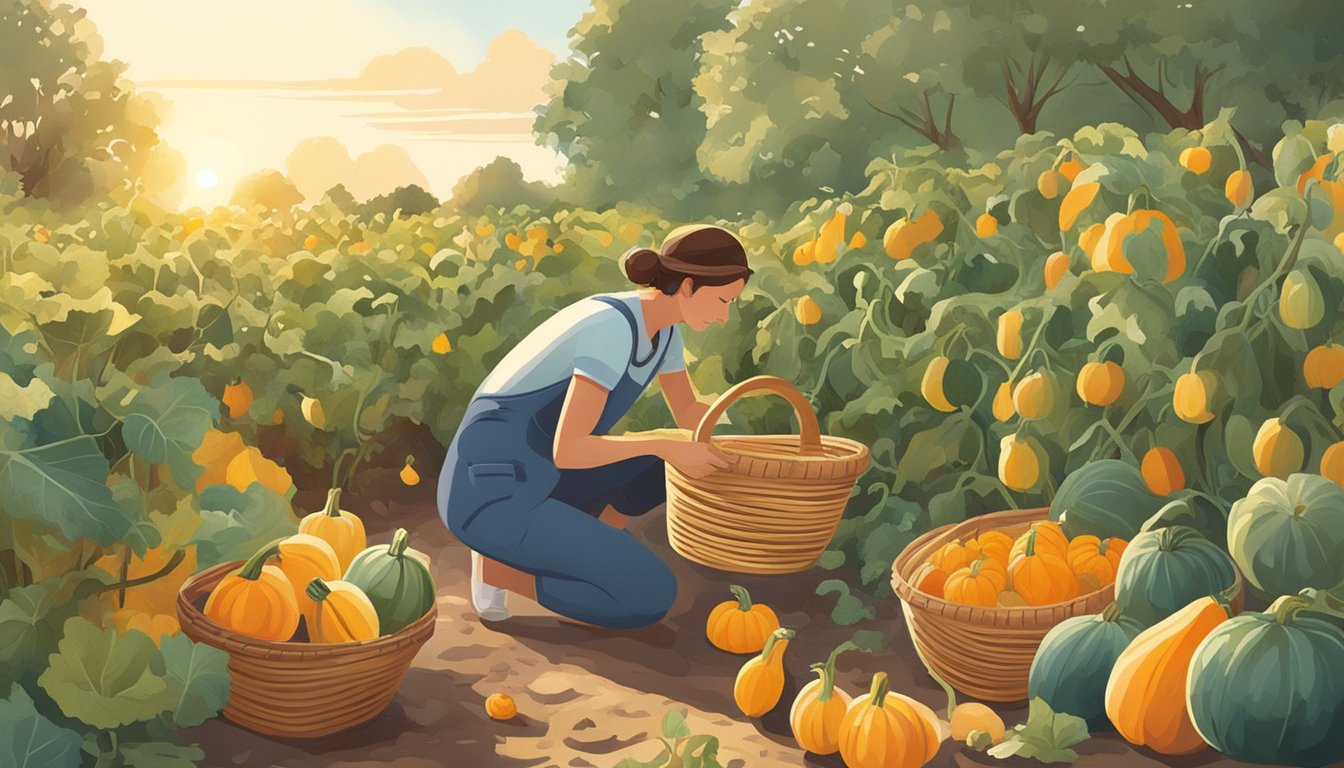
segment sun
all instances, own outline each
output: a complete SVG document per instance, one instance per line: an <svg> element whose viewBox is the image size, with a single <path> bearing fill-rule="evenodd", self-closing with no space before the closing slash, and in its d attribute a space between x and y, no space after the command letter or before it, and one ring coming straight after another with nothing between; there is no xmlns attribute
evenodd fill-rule
<svg viewBox="0 0 1344 768"><path fill-rule="evenodd" d="M219 181L218 173L214 170L209 168L204 168L197 173L196 177L196 181L199 186L204 189L212 189L218 185Z"/></svg>

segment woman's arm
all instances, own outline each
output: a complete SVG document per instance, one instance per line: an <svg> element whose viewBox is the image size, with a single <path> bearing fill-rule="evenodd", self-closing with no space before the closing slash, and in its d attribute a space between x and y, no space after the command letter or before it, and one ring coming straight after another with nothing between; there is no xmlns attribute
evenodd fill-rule
<svg viewBox="0 0 1344 768"><path fill-rule="evenodd" d="M562 469L580 469L607 465L638 456L653 455L676 465L696 477L729 465L728 457L706 443L695 443L683 440L642 437L638 435L594 435L593 431L599 420L609 392L598 384L581 375L574 374L560 415L553 446L555 466Z"/></svg>
<svg viewBox="0 0 1344 768"><path fill-rule="evenodd" d="M694 430L709 408L709 404L700 401L686 370L682 370L661 374L658 378L660 386L674 420L680 428Z"/></svg>

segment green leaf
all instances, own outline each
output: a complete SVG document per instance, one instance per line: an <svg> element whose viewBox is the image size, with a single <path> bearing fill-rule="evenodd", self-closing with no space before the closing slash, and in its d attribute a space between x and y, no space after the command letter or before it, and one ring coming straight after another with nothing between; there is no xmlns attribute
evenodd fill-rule
<svg viewBox="0 0 1344 768"><path fill-rule="evenodd" d="M115 501L106 482L109 471L108 462L92 437L82 437L25 450L0 452L0 506L11 515L54 523L70 541L86 538L105 545L121 540L130 526L130 520Z"/></svg>
<svg viewBox="0 0 1344 768"><path fill-rule="evenodd" d="M676 739L685 738L691 735L689 726L686 720L686 710L672 710L667 712L662 721L662 731L665 738L670 739Z"/></svg>
<svg viewBox="0 0 1344 768"><path fill-rule="evenodd" d="M193 745L184 746L166 742L141 742L118 745L118 751L129 768L195 768L197 761L205 759L205 754L200 748Z"/></svg>
<svg viewBox="0 0 1344 768"><path fill-rule="evenodd" d="M840 550L827 550L821 556L818 563L819 567L828 570L833 570L842 567L846 561L846 557L844 552Z"/></svg>
<svg viewBox="0 0 1344 768"><path fill-rule="evenodd" d="M177 727L184 728L198 725L215 716L227 702L231 681L227 667L228 653L204 644L193 642L183 634L162 637L159 656L154 662L152 670L167 682L169 692L175 700L168 713L171 720Z"/></svg>
<svg viewBox="0 0 1344 768"><path fill-rule="evenodd" d="M100 629L83 617L75 616L66 621L58 652L50 656L50 665L38 681L65 714L100 729L110 729L155 718L158 714L173 706L174 700L164 680L152 672L150 666L158 651L149 637L135 630L119 635L114 628Z"/></svg>
<svg viewBox="0 0 1344 768"><path fill-rule="evenodd" d="M831 614L832 620L838 625L845 626L855 624L866 619L870 620L874 618L875 614L872 608L850 593L850 586L845 582L838 579L830 579L819 584L815 594L823 596L833 593L840 593Z"/></svg>
<svg viewBox="0 0 1344 768"><path fill-rule="evenodd" d="M294 534L297 530L297 523L287 499L275 493L259 483L252 483L245 492L224 484L207 487L200 495L201 523L189 542L197 544L198 565L201 569L221 562L246 558L267 542L279 537Z"/></svg>
<svg viewBox="0 0 1344 768"><path fill-rule="evenodd" d="M665 746L654 759L647 761L639 761L633 758L627 758L616 764L615 768L662 768L668 764L672 754Z"/></svg>
<svg viewBox="0 0 1344 768"><path fill-rule="evenodd" d="M0 419L11 421L20 418L30 420L40 411L48 406L55 393L42 378L34 377L24 385L20 385L6 372L0 370Z"/></svg>
<svg viewBox="0 0 1344 768"><path fill-rule="evenodd" d="M879 652L886 647L886 637L881 631L875 630L857 630L850 639L860 650L867 652Z"/></svg>
<svg viewBox="0 0 1344 768"><path fill-rule="evenodd" d="M1030 701L1027 723L1018 726L1006 736L1005 740L988 751L991 756L1001 759L1014 756L1035 759L1044 763L1059 762L1073 763L1079 757L1071 747L1089 738L1086 721L1081 718L1065 713L1055 713L1043 699L1035 698Z"/></svg>
<svg viewBox="0 0 1344 768"><path fill-rule="evenodd" d="M78 768L81 764L81 736L77 732L60 727L39 713L27 691L22 686L14 685L8 698L0 700L0 763L9 768Z"/></svg>
<svg viewBox="0 0 1344 768"><path fill-rule="evenodd" d="M168 463L178 484L185 488L192 488L203 469L191 459L191 455L200 445L206 431L219 422L220 404L198 380L163 376L138 393L124 418L123 437L128 448L155 463Z"/></svg>
<svg viewBox="0 0 1344 768"><path fill-rule="evenodd" d="M716 737L709 735L696 735L688 738L681 753L682 765L686 768L722 768L717 758L717 751L719 747L719 741Z"/></svg>
<svg viewBox="0 0 1344 768"><path fill-rule="evenodd" d="M6 599L0 603L0 668L21 669L45 659L56 647L62 625L77 611L79 600L102 582L87 571L69 573L31 585L11 589Z"/></svg>

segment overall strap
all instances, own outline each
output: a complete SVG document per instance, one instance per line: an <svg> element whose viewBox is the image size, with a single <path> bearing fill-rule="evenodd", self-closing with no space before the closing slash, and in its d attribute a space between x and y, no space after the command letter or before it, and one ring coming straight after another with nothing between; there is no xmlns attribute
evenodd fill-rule
<svg viewBox="0 0 1344 768"><path fill-rule="evenodd" d="M626 319L631 329L632 335L632 345L629 364L632 367L643 367L659 349L659 344L663 337L661 329L652 341L652 347L647 357L641 360L637 357L638 349L638 340L639 329L637 321L628 305L623 301L610 296L600 296L592 297L598 301L616 308ZM662 350L664 356L669 345L664 344ZM659 365L661 365L662 358L660 356Z"/></svg>

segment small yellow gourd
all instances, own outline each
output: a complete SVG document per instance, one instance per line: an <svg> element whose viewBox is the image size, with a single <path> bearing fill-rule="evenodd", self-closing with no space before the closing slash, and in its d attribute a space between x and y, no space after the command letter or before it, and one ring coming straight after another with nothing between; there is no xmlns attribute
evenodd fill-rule
<svg viewBox="0 0 1344 768"><path fill-rule="evenodd" d="M292 637L298 626L300 611L288 579L279 567L264 564L282 539L277 539L259 550L236 571L224 577L207 598L204 612L208 619L235 632L263 640L286 641Z"/></svg>
<svg viewBox="0 0 1344 768"><path fill-rule="evenodd" d="M820 677L804 686L795 699L790 711L790 725L796 741L803 750L820 755L832 754L839 751L840 726L852 699L849 694L835 686L835 664L839 655L845 651L858 649L857 645L847 641L835 648L824 663L813 663L810 668Z"/></svg>
<svg viewBox="0 0 1344 768"><path fill-rule="evenodd" d="M495 693L487 697L485 704L487 714L494 720L503 721L512 719L517 713L516 703L509 694Z"/></svg>
<svg viewBox="0 0 1344 768"><path fill-rule="evenodd" d="M771 711L779 702L784 687L783 654L790 640L796 636L795 630L780 628L771 633L759 655L747 661L739 671L734 684L734 699L740 711L748 717L758 717Z"/></svg>
<svg viewBox="0 0 1344 768"><path fill-rule="evenodd" d="M420 479L419 475L413 467L414 458L411 454L406 457L405 463L399 474L400 478L405 485L410 486L418 485Z"/></svg>
<svg viewBox="0 0 1344 768"><path fill-rule="evenodd" d="M354 514L339 508L341 489L334 488L329 491L325 507L321 511L309 514L300 521L298 528L299 532L311 534L326 541L335 551L343 574L353 559L368 546L363 521Z"/></svg>
<svg viewBox="0 0 1344 768"><path fill-rule="evenodd" d="M313 622L313 602L306 597L306 585L314 578L332 580L341 579L342 570L334 550L326 541L310 534L297 533L278 541L267 554L277 556L279 567L285 574L294 592L296 602L309 628Z"/></svg>
<svg viewBox="0 0 1344 768"><path fill-rule="evenodd" d="M230 417L236 419L243 417L247 412L253 401L253 393L249 386L239 378L235 378L233 382L225 387L222 399L223 403L228 407Z"/></svg>
<svg viewBox="0 0 1344 768"><path fill-rule="evenodd" d="M379 620L375 609L368 597L355 585L342 580L326 581L320 578L314 578L306 586L306 597L315 604L312 610L313 619L308 628L311 643L333 643L356 642L373 639L379 637Z"/></svg>
<svg viewBox="0 0 1344 768"><path fill-rule="evenodd" d="M730 585L729 589L737 599L721 602L712 609L706 623L706 635L711 644L720 649L732 653L758 653L763 649L771 633L780 627L779 618L769 606L753 602L748 591L740 585Z"/></svg>

